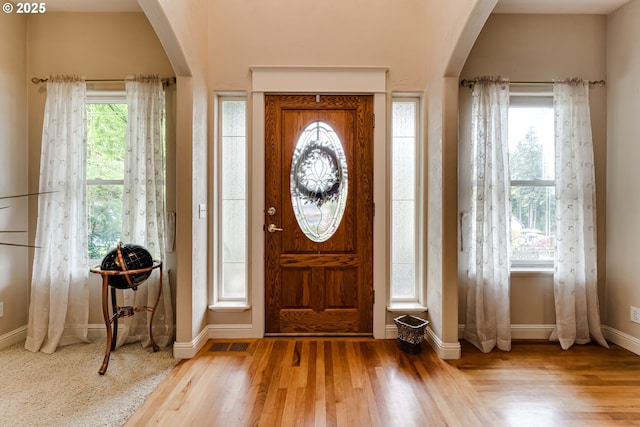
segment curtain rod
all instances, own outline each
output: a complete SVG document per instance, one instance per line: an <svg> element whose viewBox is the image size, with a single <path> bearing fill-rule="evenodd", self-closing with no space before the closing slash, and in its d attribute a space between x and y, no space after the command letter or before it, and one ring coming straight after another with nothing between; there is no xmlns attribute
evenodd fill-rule
<svg viewBox="0 0 640 427"><path fill-rule="evenodd" d="M85 79L86 82L124 82L128 79ZM47 82L50 79L46 78L39 78L35 77L31 79L33 84L39 84ZM170 77L168 78L164 78L160 79L163 84L167 84L176 83L176 77Z"/></svg>
<svg viewBox="0 0 640 427"><path fill-rule="evenodd" d="M515 81L511 82L508 82L512 85L552 85L556 82L552 81ZM463 79L460 83L461 86L465 86L471 88L479 79ZM605 80L597 80L595 81L589 81L590 86L603 86L606 84Z"/></svg>

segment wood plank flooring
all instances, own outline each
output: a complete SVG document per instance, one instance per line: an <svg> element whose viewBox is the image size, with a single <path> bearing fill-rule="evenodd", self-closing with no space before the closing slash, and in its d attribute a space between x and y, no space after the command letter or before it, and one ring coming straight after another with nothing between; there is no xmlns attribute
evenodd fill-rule
<svg viewBox="0 0 640 427"><path fill-rule="evenodd" d="M211 340L195 358L181 362L128 421L126 426L319 426L586 426L640 426L640 357L617 346L607 350L596 345L576 346L563 352L557 344L542 342L514 342L511 353L496 351L485 355L463 341L463 357L456 361L441 361L425 343L421 355L410 355L400 351L396 341L361 338L267 338L255 340Z"/></svg>

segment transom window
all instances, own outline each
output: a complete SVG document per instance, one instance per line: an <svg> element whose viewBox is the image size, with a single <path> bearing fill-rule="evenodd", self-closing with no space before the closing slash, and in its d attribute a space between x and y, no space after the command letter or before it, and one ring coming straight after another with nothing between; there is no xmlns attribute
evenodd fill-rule
<svg viewBox="0 0 640 427"><path fill-rule="evenodd" d="M553 265L555 241L555 167L553 99L551 95L543 96L522 96L512 95L510 99L509 118L509 160L510 164L512 213L511 222L511 255L512 267L547 267Z"/></svg>

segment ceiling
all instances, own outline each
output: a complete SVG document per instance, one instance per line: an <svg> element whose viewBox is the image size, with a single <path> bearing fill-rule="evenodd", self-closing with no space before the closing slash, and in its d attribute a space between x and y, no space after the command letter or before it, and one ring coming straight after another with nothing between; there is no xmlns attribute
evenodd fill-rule
<svg viewBox="0 0 640 427"><path fill-rule="evenodd" d="M66 12L140 12L142 10L138 4L137 0L46 0L46 6L48 11L55 12L65 11Z"/></svg>
<svg viewBox="0 0 640 427"><path fill-rule="evenodd" d="M605 15L612 12L630 0L499 0L494 10L495 13L529 13L552 14L601 14Z"/></svg>
<svg viewBox="0 0 640 427"><path fill-rule="evenodd" d="M553 14L608 14L630 0L499 0L493 12L500 13L530 13ZM125 12L142 11L136 0L48 0L46 4L49 11L96 12Z"/></svg>

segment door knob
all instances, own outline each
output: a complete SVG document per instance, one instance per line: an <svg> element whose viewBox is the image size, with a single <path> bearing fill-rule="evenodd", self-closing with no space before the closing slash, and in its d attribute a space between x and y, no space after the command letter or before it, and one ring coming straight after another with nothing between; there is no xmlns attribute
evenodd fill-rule
<svg viewBox="0 0 640 427"><path fill-rule="evenodd" d="M277 231L281 232L284 230L281 228L277 228L275 224L269 224L267 227L267 231L271 233L273 233Z"/></svg>

